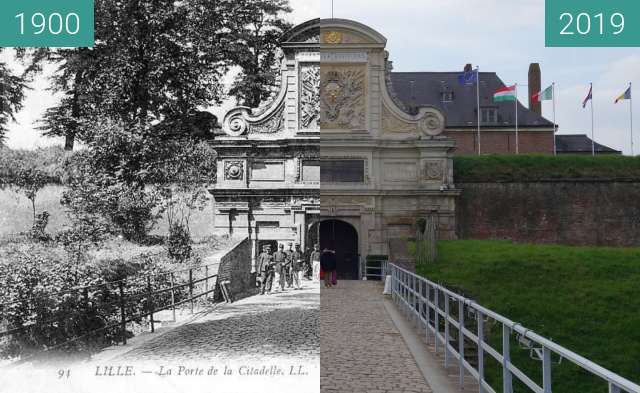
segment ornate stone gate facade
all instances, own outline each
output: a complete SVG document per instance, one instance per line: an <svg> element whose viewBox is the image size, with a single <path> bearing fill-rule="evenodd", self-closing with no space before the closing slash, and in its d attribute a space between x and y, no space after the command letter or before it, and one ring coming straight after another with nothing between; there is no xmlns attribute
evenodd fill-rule
<svg viewBox="0 0 640 393"><path fill-rule="evenodd" d="M339 219L353 225L358 232L360 256L374 255L389 255L392 240L415 236L417 218L429 215L436 215L440 239L449 239L455 236L455 203L459 192L453 184L452 152L456 142L444 136L445 118L441 111L433 107L422 107L411 115L394 96L389 81L390 65L385 47L386 39L373 29L354 21L338 19L321 20L320 46L321 56L320 89L321 163L321 219Z"/></svg>
<svg viewBox="0 0 640 393"><path fill-rule="evenodd" d="M258 108L239 107L232 109L225 115L222 127L224 133L215 137L213 145L218 153L218 169L217 182L211 191L215 200L215 228L217 233L247 234L252 242L254 268L259 245L262 241L299 242L305 248L310 218L319 216L320 202L319 194L320 180L319 147L319 21L311 21L295 27L283 37L280 88L279 93L268 103Z"/></svg>

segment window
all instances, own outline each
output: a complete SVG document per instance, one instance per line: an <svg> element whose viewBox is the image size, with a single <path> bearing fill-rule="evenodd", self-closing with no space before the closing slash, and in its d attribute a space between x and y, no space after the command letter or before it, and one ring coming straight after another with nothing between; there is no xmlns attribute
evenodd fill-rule
<svg viewBox="0 0 640 393"><path fill-rule="evenodd" d="M454 98L454 92L451 90L444 90L446 91L441 91L441 101L444 103L449 102L453 102Z"/></svg>
<svg viewBox="0 0 640 393"><path fill-rule="evenodd" d="M321 182L334 183L364 183L364 177L365 167L364 160L322 160L320 168Z"/></svg>
<svg viewBox="0 0 640 393"><path fill-rule="evenodd" d="M481 108L481 122L485 124L497 123L498 121L498 113L497 108Z"/></svg>

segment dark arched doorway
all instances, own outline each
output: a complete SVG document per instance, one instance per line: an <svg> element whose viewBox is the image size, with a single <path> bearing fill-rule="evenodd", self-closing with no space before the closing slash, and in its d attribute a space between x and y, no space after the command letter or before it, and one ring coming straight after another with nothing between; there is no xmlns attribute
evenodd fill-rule
<svg viewBox="0 0 640 393"><path fill-rule="evenodd" d="M321 222L320 227L320 240L321 250L328 249L336 250L337 264L337 271L338 279L357 280L359 277L358 233L353 226L343 221L337 220L326 220Z"/></svg>

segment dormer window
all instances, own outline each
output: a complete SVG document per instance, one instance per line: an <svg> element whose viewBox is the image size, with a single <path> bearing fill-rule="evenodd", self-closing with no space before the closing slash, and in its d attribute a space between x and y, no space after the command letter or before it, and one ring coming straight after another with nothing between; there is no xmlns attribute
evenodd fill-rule
<svg viewBox="0 0 640 393"><path fill-rule="evenodd" d="M494 124L498 122L498 112L497 108L490 107L492 108L481 108L481 122L485 124Z"/></svg>
<svg viewBox="0 0 640 393"><path fill-rule="evenodd" d="M446 102L453 102L454 98L454 93L452 90L448 90L446 91L442 91L441 94L441 100L443 103Z"/></svg>

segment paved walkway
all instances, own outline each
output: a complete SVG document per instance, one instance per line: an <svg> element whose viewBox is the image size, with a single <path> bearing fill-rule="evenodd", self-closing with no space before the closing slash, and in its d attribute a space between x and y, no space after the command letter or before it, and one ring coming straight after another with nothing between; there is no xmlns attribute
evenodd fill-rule
<svg viewBox="0 0 640 393"><path fill-rule="evenodd" d="M141 335L123 347L113 347L99 354L85 363L59 367L36 367L26 364L8 373L0 372L0 393L67 393L76 392L111 393L209 393L213 392L230 393L316 393L320 391L318 382L320 377L319 284L305 281L303 290L288 289L283 293L249 297L230 304L220 304L180 326L160 329L158 333ZM70 371L62 377L58 374L60 369Z"/></svg>
<svg viewBox="0 0 640 393"><path fill-rule="evenodd" d="M320 328L321 332L321 374L320 381L322 393L414 393L433 392L425 380L406 344L385 308L381 283L368 281L340 281L337 286L329 289L322 289L321 296Z"/></svg>

